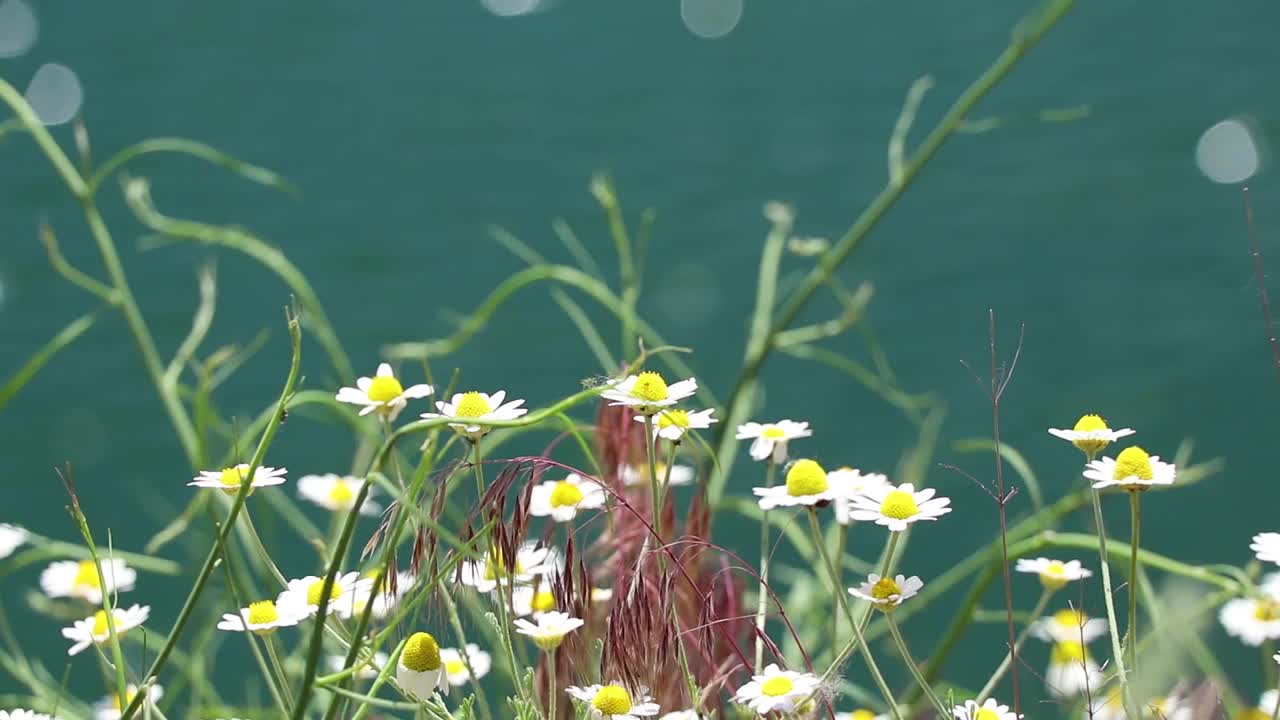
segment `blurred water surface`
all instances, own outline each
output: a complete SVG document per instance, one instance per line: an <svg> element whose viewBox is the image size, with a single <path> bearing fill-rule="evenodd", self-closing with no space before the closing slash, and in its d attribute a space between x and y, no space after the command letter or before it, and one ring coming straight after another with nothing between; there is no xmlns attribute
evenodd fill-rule
<svg viewBox="0 0 1280 720"><path fill-rule="evenodd" d="M190 136L282 173L303 190L295 199L186 159L153 158L131 171L149 178L160 210L178 217L242 224L278 246L309 275L359 370L368 373L385 342L441 336L454 327L442 308L466 310L522 264L491 241L487 226L501 224L550 257L567 260L549 225L564 216L601 261L611 257L605 225L586 187L593 171L608 170L632 218L647 206L657 211L641 309L671 340L693 346L700 381L727 395L745 334L765 221L760 208L769 199L793 202L802 235L838 236L886 180L886 142L908 86L932 73L937 85L925 99L913 140L1003 48L1026 3L488 1L387 6L34 3L31 25L0 27L0 76L21 89L50 62L73 70L97 159L146 136ZM1216 180L1236 181L1252 159L1234 126L1200 137L1225 119L1243 118L1263 151L1275 141L1280 10L1274 3L1084 3L981 106L975 118L1005 121L991 132L956 136L841 274L848 283L868 281L877 289L869 318L908 390L936 390L949 407L944 440L990 434L987 403L959 360L985 366L987 308L995 308L1010 351L1023 322L1026 346L1002 411L1004 439L1023 451L1057 497L1077 471L1074 451L1045 433L1089 410L1141 431L1138 440L1154 454L1194 437L1199 457L1225 456L1229 471L1207 483L1146 504L1144 541L1196 564L1246 558L1249 535L1275 527L1274 408L1278 389L1264 340L1238 187L1213 183L1196 168L1198 146ZM1 519L72 539L52 466L70 460L96 527L111 527L117 547L136 548L189 496L189 473L121 321L104 320L0 413ZM158 342L168 352L181 340L196 300L195 267L215 258L221 295L209 346L273 335L261 354L224 388L224 408L246 419L274 397L287 365L281 310L288 290L242 257L188 246L137 252L144 233L112 187L104 189L104 208ZM0 143L0 372L8 374L59 327L92 305L50 270L35 230L42 219L54 226L72 261L99 268L82 220L58 179L23 137ZM830 463L890 470L911 439L910 426L885 404L836 373L779 356L766 369L770 415L809 419L817 431L803 449ZM457 358L469 386L502 387L536 406L600 371L543 288L509 305ZM995 511L977 488L944 470L929 477L957 509L936 526L920 529L908 553L910 569L929 579L990 538ZM268 462L294 474L345 470L351 447L335 429L305 420L289 422ZM1252 184L1264 250L1280 265L1280 188L1264 163ZM183 590L146 576L135 595L167 623ZM60 668L63 648L55 630L35 622L19 631L37 656ZM314 344L304 360L307 388L334 387L338 382ZM972 683L1000 656L999 633L955 675ZM1088 106L1088 118L1047 124L1036 119L1045 110ZM954 452L945 442L939 457L985 474L990 460ZM923 654L947 602L912 630ZM1257 667L1243 647L1217 641L1227 663ZM740 463L730 487L739 493L756 481L756 469ZM0 3L0 21L29 22L15 2ZM857 335L828 343L866 358ZM1116 532L1128 532L1121 500L1111 506ZM1037 646L1028 662L1039 667L1048 651ZM864 528L853 542L879 543Z"/></svg>

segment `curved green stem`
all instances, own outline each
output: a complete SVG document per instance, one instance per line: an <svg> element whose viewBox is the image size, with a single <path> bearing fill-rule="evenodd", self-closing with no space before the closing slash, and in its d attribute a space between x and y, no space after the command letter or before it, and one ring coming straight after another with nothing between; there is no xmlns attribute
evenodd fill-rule
<svg viewBox="0 0 1280 720"><path fill-rule="evenodd" d="M1130 568L1129 573L1127 643L1131 653L1130 659L1131 663L1130 670L1137 675L1137 646L1138 640L1137 609L1140 532L1140 492L1130 491L1131 517Z"/></svg>
<svg viewBox="0 0 1280 720"><path fill-rule="evenodd" d="M870 651L861 628L855 619L848 603L846 591L838 585L838 574L825 547L815 509L810 508L808 512L810 528L815 543L833 586L833 593L854 631L855 639L874 681L890 709L890 713L895 720L902 720L896 701ZM837 663L833 663L833 669Z"/></svg>
<svg viewBox="0 0 1280 720"><path fill-rule="evenodd" d="M913 678L941 717L945 718L950 713L950 709L937 697L929 683L923 676L919 668L915 662L898 627L892 616L892 611L885 615L889 630L899 651Z"/></svg>
<svg viewBox="0 0 1280 720"><path fill-rule="evenodd" d="M1095 490L1091 493L1103 584L1105 605L1116 673L1123 703L1127 714L1132 718L1140 718L1141 714L1132 693L1125 665L1122 644L1120 639L1114 604L1113 590L1108 557L1106 533L1099 492Z"/></svg>
<svg viewBox="0 0 1280 720"><path fill-rule="evenodd" d="M1014 656L1028 636L1031 628L1036 620L1043 615L1049 601L1053 594L1053 590L1045 588L1030 615L1032 620L1021 632L1015 642L1013 652L1006 653L1005 657L992 675L977 695L976 700L979 704L983 703L990 695L1000 680L1008 670Z"/></svg>
<svg viewBox="0 0 1280 720"><path fill-rule="evenodd" d="M764 649L763 636L765 630L768 599L767 587L768 583L770 563L770 553L769 510L764 508L762 515L760 533L760 586L757 607L756 621L757 635L755 645L755 673L760 674L763 664L763 653ZM776 468L772 453L767 460L765 483L766 488L771 488L774 484Z"/></svg>

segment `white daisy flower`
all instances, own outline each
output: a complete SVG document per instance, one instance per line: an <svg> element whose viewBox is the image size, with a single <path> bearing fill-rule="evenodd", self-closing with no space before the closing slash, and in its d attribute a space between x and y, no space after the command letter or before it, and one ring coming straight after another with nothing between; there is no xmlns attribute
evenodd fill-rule
<svg viewBox="0 0 1280 720"><path fill-rule="evenodd" d="M1110 430L1101 416L1094 414L1086 414L1080 418L1072 429L1049 429L1048 432L1056 437L1069 441L1079 449L1087 454L1094 455L1118 439L1134 434L1133 429Z"/></svg>
<svg viewBox="0 0 1280 720"><path fill-rule="evenodd" d="M712 417L715 409L709 409L693 412L677 409L665 409L656 414L653 418L652 427L656 437L676 442L680 441L688 430L698 430L707 429L719 419ZM641 423L645 422L645 415L637 415L634 420Z"/></svg>
<svg viewBox="0 0 1280 720"><path fill-rule="evenodd" d="M506 393L501 390L491 395L474 391L454 394L449 402L437 401L436 406L440 413L427 413L420 415L422 419L447 418L474 421L500 421L513 420L527 413L529 409L520 407L524 402L523 398L504 403ZM464 423L449 423L450 427L471 440L477 439L488 433L492 428Z"/></svg>
<svg viewBox="0 0 1280 720"><path fill-rule="evenodd" d="M1219 613L1219 620L1229 635L1237 637L1246 644L1252 646L1259 646L1265 641L1280 638L1280 603L1273 599L1237 598L1224 603Z"/></svg>
<svg viewBox="0 0 1280 720"><path fill-rule="evenodd" d="M634 695L619 682L607 685L593 685L585 687L570 686L565 689L566 694L587 705L589 717L610 720L637 720L637 718L657 715L660 709L648 694L646 687L638 688Z"/></svg>
<svg viewBox="0 0 1280 720"><path fill-rule="evenodd" d="M94 644L102 644L109 641L110 635L107 616L105 610L99 610L91 616L74 622L73 626L60 629L64 638L74 641L67 654L73 656ZM118 637L145 622L149 616L150 607L135 604L126 609L117 607L113 608L111 621Z"/></svg>
<svg viewBox="0 0 1280 720"><path fill-rule="evenodd" d="M426 701L439 689L447 689L440 649L433 636L425 632L416 632L408 638L400 654L397 664L396 677L401 689L420 700Z"/></svg>
<svg viewBox="0 0 1280 720"><path fill-rule="evenodd" d="M692 709L681 710L669 712L662 715L658 720L700 720L696 711ZM837 718L840 716L837 713Z"/></svg>
<svg viewBox="0 0 1280 720"><path fill-rule="evenodd" d="M877 714L870 710L864 709L857 709L850 713L843 713L839 712L835 713L836 720L888 720L890 715L884 714Z"/></svg>
<svg viewBox="0 0 1280 720"><path fill-rule="evenodd" d="M122 715L123 709L120 705L120 697L112 692L95 703L93 710L95 720L118 720ZM144 709L149 705L153 707L162 697L164 692L161 686L154 684L148 686L147 693L139 708L139 716L144 718L148 712ZM126 705L132 703L138 692L137 686L131 683L126 687Z"/></svg>
<svg viewBox="0 0 1280 720"><path fill-rule="evenodd" d="M861 521L873 521L877 524L886 526L891 532L902 532L910 524L918 521L933 520L951 511L949 498L934 498L936 490L929 488L916 491L911 483L905 483L895 487L891 482L880 487L873 487L851 499L850 519Z"/></svg>
<svg viewBox="0 0 1280 720"><path fill-rule="evenodd" d="M1193 720L1193 709L1186 700L1176 695L1170 695L1165 697L1154 700L1147 706L1155 717L1164 720Z"/></svg>
<svg viewBox="0 0 1280 720"><path fill-rule="evenodd" d="M22 527L6 523L0 523L0 559L10 556L19 546L26 542L29 536L28 532Z"/></svg>
<svg viewBox="0 0 1280 720"><path fill-rule="evenodd" d="M606 588L596 587L591 589L590 598L591 603L607 603L612 599L613 593L612 588Z"/></svg>
<svg viewBox="0 0 1280 720"><path fill-rule="evenodd" d="M676 464L670 467L669 478L666 463L659 462L654 465L659 484L666 478L670 487L686 485L692 483L695 478L695 470L689 466ZM624 485L628 487L645 486L649 485L649 471L647 465L628 465L620 466L619 475Z"/></svg>
<svg viewBox="0 0 1280 720"><path fill-rule="evenodd" d="M610 406L625 406L642 415L653 415L661 410L695 394L697 390L696 380L691 378L675 383L669 386L658 372L645 371L635 375L630 375L619 381L615 381L600 394L601 398L612 401Z"/></svg>
<svg viewBox="0 0 1280 720"><path fill-rule="evenodd" d="M916 595L924 585L923 581L917 576L906 577L900 574L893 578L885 577L875 574L869 574L866 581L856 588L848 588L849 594L872 603L878 609L885 612L890 612L907 599Z"/></svg>
<svg viewBox="0 0 1280 720"><path fill-rule="evenodd" d="M831 487L828 481L826 472L817 462L809 459L801 459L792 464L787 470L785 484L768 488L753 488L753 493L760 498L758 502L760 509L767 510L778 507L797 506L811 506L832 501L841 496L841 490Z"/></svg>
<svg viewBox="0 0 1280 720"><path fill-rule="evenodd" d="M0 720L57 720L49 715L25 709L14 709L8 711L0 710Z"/></svg>
<svg viewBox="0 0 1280 720"><path fill-rule="evenodd" d="M1031 625L1031 633L1039 639L1050 642L1082 642L1086 644L1107 633L1107 620L1099 618L1090 618L1084 613L1075 609L1069 608L1058 611L1054 615L1038 619Z"/></svg>
<svg viewBox="0 0 1280 720"><path fill-rule="evenodd" d="M101 564L105 578L99 578L98 569L93 560L74 561L70 560L52 562L40 575L40 585L45 594L50 598L69 597L82 599L92 605L101 605L104 591L110 594L133 590L137 575L136 571L128 567L124 560L101 558Z"/></svg>
<svg viewBox="0 0 1280 720"><path fill-rule="evenodd" d="M277 629L296 625L308 616L306 609L295 604L279 605L271 600L262 600L250 603L248 607L241 609L238 614L223 613L222 619L217 625L217 629L231 631L247 631L264 636L274 633Z"/></svg>
<svg viewBox="0 0 1280 720"><path fill-rule="evenodd" d="M602 485L590 479L571 473L562 480L541 482L531 490L529 514L536 517L550 517L557 522L568 522L574 519L579 510L588 510L602 507L607 499L607 493Z"/></svg>
<svg viewBox="0 0 1280 720"><path fill-rule="evenodd" d="M762 423L750 422L739 426L736 431L735 440L753 439L748 453L755 460L760 461L772 456L773 462L780 464L786 461L788 444L791 440L811 436L812 432L808 422L799 422L786 419L773 423Z"/></svg>
<svg viewBox="0 0 1280 720"><path fill-rule="evenodd" d="M1062 561L1041 557L1033 559L1018 558L1015 571L1038 575L1044 587L1053 590L1061 589L1070 582L1092 577L1091 571L1083 568L1079 560Z"/></svg>
<svg viewBox="0 0 1280 720"><path fill-rule="evenodd" d="M515 619L514 624L518 633L529 636L538 647L544 650L554 649L560 645L564 636L585 624L583 620L558 611L549 611L536 618L536 623L521 618Z"/></svg>
<svg viewBox="0 0 1280 720"><path fill-rule="evenodd" d="M346 620L354 615L357 601L368 596L372 590L373 579L361 577L358 572L350 572L336 577L330 589L330 597L327 607L327 612L331 611ZM277 606L289 605L304 617L314 616L319 610L325 577L307 576L302 578L289 580L286 589L279 594L276 601Z"/></svg>
<svg viewBox="0 0 1280 720"><path fill-rule="evenodd" d="M1075 697L1086 693L1096 693L1102 686L1105 679L1098 665L1089 654L1086 646L1077 641L1060 641L1054 644L1045 678L1046 686L1050 694L1060 699Z"/></svg>
<svg viewBox="0 0 1280 720"><path fill-rule="evenodd" d="M359 413L362 416L376 411L386 416L389 421L394 421L399 412L406 406L409 399L425 398L434 392L430 384L417 384L405 389L396 378L389 363L382 363L378 366L375 378L359 377L355 387L342 387L335 396L337 401L363 406Z"/></svg>
<svg viewBox="0 0 1280 720"><path fill-rule="evenodd" d="M837 522L842 525L848 525L851 520L850 513L852 509L852 498L857 495L864 494L872 489L882 487L888 484L888 480L885 475L877 473L863 473L857 469L846 466L827 473L827 480L830 486L838 492L836 499L833 505Z"/></svg>
<svg viewBox="0 0 1280 720"><path fill-rule="evenodd" d="M479 592L489 592L498 587L500 581L506 582L508 571L498 552L487 552L483 561L465 561L461 571L461 582ZM526 542L517 552L514 565L513 577L508 578L518 584L527 584L537 577L554 570L554 559L548 547L539 547L533 542Z"/></svg>
<svg viewBox="0 0 1280 720"><path fill-rule="evenodd" d="M1255 535L1249 549L1254 550L1256 558L1262 561L1280 564L1280 533L1268 532Z"/></svg>
<svg viewBox="0 0 1280 720"><path fill-rule="evenodd" d="M380 672L389 662L389 657L387 653L378 650L371 658L364 656L357 658L356 663L358 667L353 673L353 677L360 679L372 679L377 677ZM332 672L339 672L347 668L345 653L328 656L328 663Z"/></svg>
<svg viewBox="0 0 1280 720"><path fill-rule="evenodd" d="M1150 456L1143 450L1135 445L1122 451L1115 459L1108 457L1090 462L1082 476L1094 481L1092 488L1099 489L1116 486L1131 491L1144 491L1155 485L1169 485L1174 482L1176 474L1174 465L1160 461L1158 456Z"/></svg>
<svg viewBox="0 0 1280 720"><path fill-rule="evenodd" d="M762 716L774 711L779 711L785 714L794 711L798 705L804 702L820 686L820 679L814 674L782 670L775 664L768 664L762 674L753 676L752 680L738 688L733 698L735 702L747 705L755 712Z"/></svg>
<svg viewBox="0 0 1280 720"><path fill-rule="evenodd" d="M1123 706L1123 698L1119 686L1113 686L1105 694L1094 692L1089 705L1085 708L1083 716L1084 720L1127 720L1127 714Z"/></svg>
<svg viewBox="0 0 1280 720"><path fill-rule="evenodd" d="M297 482L298 496L331 511L345 512L351 510L366 480L350 476L340 476L336 474L304 475ZM360 510L361 515L375 515L382 509L379 504L371 500L367 497ZM370 488L370 496L376 489Z"/></svg>
<svg viewBox="0 0 1280 720"><path fill-rule="evenodd" d="M535 619L542 614L556 610L556 601L553 593L545 583L541 583L536 586L518 586L512 589L512 609L514 617L523 617L532 615Z"/></svg>
<svg viewBox="0 0 1280 720"><path fill-rule="evenodd" d="M448 684L454 686L463 686L471 679L471 671L474 671L476 679L480 679L487 675L491 667L492 662L490 654L482 650L475 643L468 643L465 647L465 660L462 652L455 648L444 648L440 650L440 656Z"/></svg>
<svg viewBox="0 0 1280 720"><path fill-rule="evenodd" d="M230 495L237 495L249 470L249 464L242 463L235 466L217 471L201 471L199 476L186 485L191 486L220 489ZM250 495L259 487L279 485L285 482L286 468L259 467L254 471L249 490Z"/></svg>
<svg viewBox="0 0 1280 720"><path fill-rule="evenodd" d="M957 720L1020 720L1020 716L1011 711L1008 706L1000 704L993 698L988 698L981 706L975 700L968 700L962 705L953 707L953 714Z"/></svg>

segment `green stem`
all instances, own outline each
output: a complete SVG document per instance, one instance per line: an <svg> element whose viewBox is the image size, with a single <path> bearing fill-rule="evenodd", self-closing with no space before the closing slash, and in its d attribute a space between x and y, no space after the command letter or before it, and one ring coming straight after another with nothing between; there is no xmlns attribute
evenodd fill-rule
<svg viewBox="0 0 1280 720"><path fill-rule="evenodd" d="M473 692L480 706L482 717L486 720L492 720L491 711L486 697L481 688L472 664L469 652L467 652L467 638L458 614L456 605L449 591L447 583L439 585L437 589L444 603L446 612L452 629L458 642L460 655L468 673L468 680Z"/></svg>
<svg viewBox="0 0 1280 720"><path fill-rule="evenodd" d="M485 491L483 471L481 465L482 461L481 450L481 438L475 438L472 443L474 458L473 467L477 490L477 502L479 502L483 496Z"/></svg>
<svg viewBox="0 0 1280 720"><path fill-rule="evenodd" d="M547 716L548 720L556 720L557 717L556 710L558 690L558 682L556 660L556 649L553 648L548 651L547 656L548 668L547 672L548 680L548 700L549 708Z"/></svg>
<svg viewBox="0 0 1280 720"><path fill-rule="evenodd" d="M287 703L286 708L292 708L293 700L288 682L288 678L283 665L280 660L275 645L274 634L268 634L262 638L267 651L267 655L279 680L284 697L285 702Z"/></svg>
<svg viewBox="0 0 1280 720"><path fill-rule="evenodd" d="M755 673L760 675L763 665L763 639L766 623L766 613L768 601L767 585L769 576L770 554L769 509L763 509L760 532L760 586L757 607L756 621L757 635L755 645ZM771 488L775 482L776 465L771 452L766 462L765 488Z"/></svg>
<svg viewBox="0 0 1280 720"><path fill-rule="evenodd" d="M653 420L651 414L644 414L644 422L646 441L646 452L651 492L652 517L653 533L658 543L662 543L661 512L661 496L656 467L656 440L653 430Z"/></svg>
<svg viewBox="0 0 1280 720"><path fill-rule="evenodd" d="M1114 662L1122 699L1127 714L1132 718L1140 718L1142 714L1138 710L1130 688L1129 681L1124 662L1123 652L1117 624L1108 556L1106 533L1099 492L1095 490L1091 492L1104 592L1105 608L1107 613L1109 634L1111 641Z"/></svg>
<svg viewBox="0 0 1280 720"><path fill-rule="evenodd" d="M833 593L854 630L855 639L874 681L890 709L892 717L896 720L903 720L894 697L867 646L862 630L854 618L848 603L844 589L838 586L838 575L832 563L823 540L816 512L812 507L808 513L811 532L829 576L833 584Z"/></svg>
<svg viewBox="0 0 1280 720"><path fill-rule="evenodd" d="M156 676L166 663L191 616L200 597L221 555L221 550L228 537L247 498L250 485L246 481L240 488L214 543L206 557L204 563L165 643L153 661L151 666L138 683L140 687ZM292 350L292 359L290 369L285 385L277 402L276 411L265 428L253 457L246 477L251 477L261 463L283 418L283 413L297 380L301 354L300 348L301 338L300 323L296 317L289 317L288 324ZM137 711L141 704L143 693L138 693L121 715L122 720L129 720ZM0 80L0 90L4 84ZM330 588L325 588L326 596Z"/></svg>
<svg viewBox="0 0 1280 720"><path fill-rule="evenodd" d="M885 614L889 630L906 665L918 685L923 691L930 702L938 712L940 717L945 717L951 712L937 696L915 662L897 625L893 618L891 611Z"/></svg>
<svg viewBox="0 0 1280 720"><path fill-rule="evenodd" d="M992 675L977 695L976 701L980 704L988 698L1000 680L1009 669L1013 657L1021 647L1036 619L1042 616L1054 591L1049 588L1045 588L1031 613L1032 622L1027 625L1021 632L1015 642L1013 652L1006 653L1005 657Z"/></svg>
<svg viewBox="0 0 1280 720"><path fill-rule="evenodd" d="M1138 638L1137 615L1138 581L1140 534L1140 492L1130 490L1131 520L1130 564L1128 597L1128 644L1131 654L1131 671L1137 674L1137 648Z"/></svg>
<svg viewBox="0 0 1280 720"><path fill-rule="evenodd" d="M849 526L845 524L840 524L837 531L837 543L836 550L838 554L835 563L838 575L836 587L846 587L843 578L844 564ZM831 651L833 659L838 651L839 642L840 615L836 613L832 613Z"/></svg>

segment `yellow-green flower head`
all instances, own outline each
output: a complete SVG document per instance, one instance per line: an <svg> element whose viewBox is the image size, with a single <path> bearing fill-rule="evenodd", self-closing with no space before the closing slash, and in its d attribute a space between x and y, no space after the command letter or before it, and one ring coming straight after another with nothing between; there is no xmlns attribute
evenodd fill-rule
<svg viewBox="0 0 1280 720"><path fill-rule="evenodd" d="M891 482L883 485L868 488L851 499L849 517L857 521L872 521L887 528L892 532L903 532L911 522L934 520L951 511L949 498L935 496L936 491L930 487L917 491L911 483L894 486Z"/></svg>
<svg viewBox="0 0 1280 720"><path fill-rule="evenodd" d="M529 409L521 407L525 401L521 399L504 402L506 397L505 391L499 390L491 395L475 391L454 394L450 402L436 401L438 412L421 414L422 419L448 418L466 421L502 421L513 420L526 414ZM491 428L466 422L448 423L458 433L472 440L477 440L489 432Z"/></svg>
<svg viewBox="0 0 1280 720"><path fill-rule="evenodd" d="M767 665L761 674L753 676L752 680L738 688L734 696L734 701L747 706L762 717L774 711L784 714L795 712L799 706L818 690L821 684L820 678L814 674L783 670L776 664Z"/></svg>
<svg viewBox="0 0 1280 720"><path fill-rule="evenodd" d="M1173 464L1160 461L1159 456L1150 456L1140 447L1132 446L1122 451L1116 458L1105 457L1091 462L1083 473L1084 478L1094 481L1092 487L1099 490L1111 487L1119 487L1132 492L1146 491L1155 485L1172 485L1176 477L1176 470Z"/></svg>
<svg viewBox="0 0 1280 720"><path fill-rule="evenodd" d="M433 388L427 384L417 384L405 389L394 374L390 365L381 362L374 377L359 377L355 387L342 387L335 396L337 401L361 406L360 415L376 412L390 421L394 420L410 399L425 398L433 393Z"/></svg>
<svg viewBox="0 0 1280 720"><path fill-rule="evenodd" d="M100 645L109 641L112 624L117 637L143 624L149 616L150 606L134 605L126 609L119 607L113 608L110 625L105 610L99 610L89 617L77 621L70 627L62 628L61 633L63 637L73 641L73 645L68 649L68 655L75 655L94 644Z"/></svg>
<svg viewBox="0 0 1280 720"><path fill-rule="evenodd" d="M652 420L652 426L655 437L669 440L675 442L682 440L684 434L690 430L698 430L707 429L719 420L713 416L715 409L707 409L692 412L680 409L668 408L657 413ZM638 415L633 419L638 422L645 422L645 415Z"/></svg>
<svg viewBox="0 0 1280 720"><path fill-rule="evenodd" d="M566 635L584 625L584 621L559 611L549 611L543 613L535 618L535 622L531 622L523 618L519 618L514 621L517 633L530 637L541 650L551 650L557 648L561 643Z"/></svg>
<svg viewBox="0 0 1280 720"><path fill-rule="evenodd" d="M856 588L849 588L848 592L855 597L871 602L878 609L885 612L891 612L905 600L918 594L924 583L918 576L907 577L900 575L893 577L882 577L876 574L869 574L865 582Z"/></svg>
<svg viewBox="0 0 1280 720"><path fill-rule="evenodd" d="M274 600L263 600L250 603L237 614L224 614L222 620L217 624L218 629L230 631L246 631L261 635L268 635L283 627L294 626L307 617L306 611L301 607L293 604L278 605Z"/></svg>
<svg viewBox="0 0 1280 720"><path fill-rule="evenodd" d="M585 705L589 716L594 719L613 720L630 720L657 715L660 709L643 688L631 691L619 681L605 685L593 685L584 687L570 686L564 691L576 700Z"/></svg>
<svg viewBox="0 0 1280 720"><path fill-rule="evenodd" d="M202 471L188 486L219 489L230 495L238 494L249 472L249 464L243 463L216 471ZM263 467L255 468L249 487L249 495L258 487L279 485L285 482L286 468Z"/></svg>
<svg viewBox="0 0 1280 720"><path fill-rule="evenodd" d="M1033 559L1021 558L1017 560L1015 571L1038 575L1044 587L1050 590L1057 590L1065 587L1068 583L1090 577L1092 572L1082 567L1079 560L1063 561L1042 557Z"/></svg>
<svg viewBox="0 0 1280 720"><path fill-rule="evenodd" d="M787 470L784 484L780 486L760 488L753 488L753 493L759 498L758 503L761 509L766 510L778 507L803 506L813 506L828 503L840 496L840 490L832 488L827 479L827 473L819 463L810 459L800 459L793 463Z"/></svg>
<svg viewBox="0 0 1280 720"><path fill-rule="evenodd" d="M1060 640L1054 644L1048 668L1045 674L1045 683L1050 694L1060 699L1072 698L1088 692L1093 692L1103 685L1105 677L1096 662L1091 658L1085 645L1078 640Z"/></svg>
<svg viewBox="0 0 1280 720"><path fill-rule="evenodd" d="M415 632L406 640L397 663L397 681L403 690L420 700L427 700L440 688L448 689L439 646L432 634L424 632Z"/></svg>
<svg viewBox="0 0 1280 720"><path fill-rule="evenodd" d="M630 375L625 378L612 381L607 388L601 392L601 399L610 400L610 406L624 406L641 415L653 415L695 394L697 390L697 381L692 378L668 385L660 373L645 370L637 375Z"/></svg>
<svg viewBox="0 0 1280 720"><path fill-rule="evenodd" d="M1081 417L1072 429L1048 429L1050 434L1070 442L1083 452L1092 457L1105 448L1111 443L1123 437L1134 434L1133 430L1128 428L1117 430L1109 429L1104 419L1096 414L1086 414Z"/></svg>

